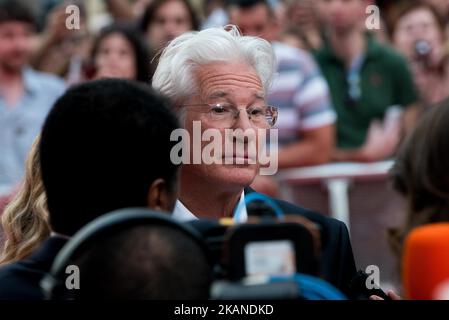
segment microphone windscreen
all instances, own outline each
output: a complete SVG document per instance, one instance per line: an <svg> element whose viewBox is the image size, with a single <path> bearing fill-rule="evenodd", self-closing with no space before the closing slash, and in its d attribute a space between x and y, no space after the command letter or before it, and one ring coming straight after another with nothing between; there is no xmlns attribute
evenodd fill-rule
<svg viewBox="0 0 449 320"><path fill-rule="evenodd" d="M430 300L435 298L436 289L449 278L449 223L434 223L413 229L405 239L402 261L402 279L406 298L416 300Z"/></svg>

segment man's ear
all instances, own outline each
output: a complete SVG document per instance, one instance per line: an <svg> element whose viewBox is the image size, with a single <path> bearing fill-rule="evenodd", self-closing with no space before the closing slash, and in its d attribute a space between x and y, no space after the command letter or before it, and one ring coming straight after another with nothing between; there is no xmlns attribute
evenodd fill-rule
<svg viewBox="0 0 449 320"><path fill-rule="evenodd" d="M169 192L169 189L164 179L158 178L152 183L148 191L147 200L147 204L149 208L154 210L170 212L173 206Z"/></svg>

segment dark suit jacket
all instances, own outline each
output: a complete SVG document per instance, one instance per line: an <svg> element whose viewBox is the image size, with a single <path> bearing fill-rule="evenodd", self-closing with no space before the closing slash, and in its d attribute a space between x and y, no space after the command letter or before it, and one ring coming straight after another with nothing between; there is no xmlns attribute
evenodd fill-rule
<svg viewBox="0 0 449 320"><path fill-rule="evenodd" d="M40 288L40 282L45 273L49 272L54 259L67 240L56 236L52 236L45 240L42 246L28 258L17 262L6 265L0 268L0 299L21 300L40 300L44 298Z"/></svg>

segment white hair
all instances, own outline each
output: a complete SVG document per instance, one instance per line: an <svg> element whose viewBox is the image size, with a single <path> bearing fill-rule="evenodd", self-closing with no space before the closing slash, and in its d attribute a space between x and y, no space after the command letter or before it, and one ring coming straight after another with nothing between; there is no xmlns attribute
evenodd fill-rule
<svg viewBox="0 0 449 320"><path fill-rule="evenodd" d="M167 96L174 102L178 104L198 91L194 73L196 67L218 62L243 62L254 68L260 79L266 93L271 83L275 65L274 52L269 42L258 37L242 36L236 26L230 25L223 27L206 29L198 32L188 32L174 39L163 51L160 57L158 66L153 77L152 86Z"/></svg>

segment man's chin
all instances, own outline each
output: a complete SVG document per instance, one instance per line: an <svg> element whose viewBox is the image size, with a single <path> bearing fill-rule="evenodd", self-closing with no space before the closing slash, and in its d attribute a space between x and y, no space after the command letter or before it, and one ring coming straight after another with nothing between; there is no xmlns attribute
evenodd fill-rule
<svg viewBox="0 0 449 320"><path fill-rule="evenodd" d="M218 189L235 189L240 188L242 189L250 185L257 175L258 173L258 165L254 164L250 165L246 164L244 165L236 165L238 164L227 165L223 164L219 165L215 164L207 165L201 164L203 165L183 165L182 170L184 177L189 177L189 183L207 183L211 188Z"/></svg>
<svg viewBox="0 0 449 320"><path fill-rule="evenodd" d="M228 185L230 184L242 187L243 188L249 186L255 178L259 168L255 165L241 164L233 164L231 165L221 165L214 173L216 180L220 180L220 183Z"/></svg>

